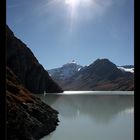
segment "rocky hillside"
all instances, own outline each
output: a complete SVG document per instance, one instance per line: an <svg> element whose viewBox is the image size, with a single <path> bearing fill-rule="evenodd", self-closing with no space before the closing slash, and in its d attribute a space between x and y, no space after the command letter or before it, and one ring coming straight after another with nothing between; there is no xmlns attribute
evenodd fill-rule
<svg viewBox="0 0 140 140"><path fill-rule="evenodd" d="M7 133L7 140L37 140L41 138L43 136L48 134L54 130L58 124L58 112L50 107L44 103L38 98L33 95L25 88L23 86L20 82L20 81L10 68L6 67L6 99L7 119L6 123Z"/></svg>
<svg viewBox="0 0 140 140"><path fill-rule="evenodd" d="M12 32L7 25L6 30L6 85L6 107L7 111L6 116L7 140L39 140L43 136L48 134L54 130L58 124L59 120L58 119L58 112L47 105L34 95L31 93L44 93L44 91L49 92L62 92L62 90L51 78L48 73L38 61L35 57L31 51L24 43L14 36L13 32Z"/></svg>
<svg viewBox="0 0 140 140"><path fill-rule="evenodd" d="M34 55L28 47L22 41L15 37L13 33L9 28L7 25L6 30L6 57L7 65L16 75L20 80L25 87L30 91L34 93L44 93L44 91L49 92L62 92L62 90L58 85L58 84L54 82L51 78L48 73L38 61Z"/></svg>
<svg viewBox="0 0 140 140"><path fill-rule="evenodd" d="M82 68L81 67L80 71L76 72L73 76L66 80L62 80L62 78L60 83L59 81L61 80L54 79L56 78L52 76L53 79L60 84L61 87L65 90L107 90L105 91L114 90L134 90L134 73L128 72L120 69L113 63L107 59L98 59L90 65Z"/></svg>

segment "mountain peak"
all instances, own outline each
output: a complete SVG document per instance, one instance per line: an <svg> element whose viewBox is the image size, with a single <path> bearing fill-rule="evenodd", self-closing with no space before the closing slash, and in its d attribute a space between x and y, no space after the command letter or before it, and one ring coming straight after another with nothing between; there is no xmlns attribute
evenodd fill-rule
<svg viewBox="0 0 140 140"><path fill-rule="evenodd" d="M101 58L103 59L97 59L93 62L96 63L112 63L110 60L106 58Z"/></svg>
<svg viewBox="0 0 140 140"><path fill-rule="evenodd" d="M77 62L75 60L72 60L66 64L76 64L77 66ZM64 63L64 65L65 65L65 64Z"/></svg>
<svg viewBox="0 0 140 140"><path fill-rule="evenodd" d="M61 79L66 79L72 76L82 68L82 66L77 64L75 61L76 60L73 60L69 63L67 63L62 66L62 67L49 70L49 74L53 77L56 77L53 79L58 79L56 78L63 80Z"/></svg>
<svg viewBox="0 0 140 140"><path fill-rule="evenodd" d="M94 66L98 67L98 66L103 68L108 67L112 68L110 67L114 68L118 67L108 59L104 58L102 59L96 59L90 66L89 64L90 68L92 66L96 67Z"/></svg>
<svg viewBox="0 0 140 140"><path fill-rule="evenodd" d="M76 63L76 61L74 60L72 60L71 63Z"/></svg>
<svg viewBox="0 0 140 140"><path fill-rule="evenodd" d="M63 65L62 67L83 67L81 65L77 64L78 63L74 60L71 61Z"/></svg>

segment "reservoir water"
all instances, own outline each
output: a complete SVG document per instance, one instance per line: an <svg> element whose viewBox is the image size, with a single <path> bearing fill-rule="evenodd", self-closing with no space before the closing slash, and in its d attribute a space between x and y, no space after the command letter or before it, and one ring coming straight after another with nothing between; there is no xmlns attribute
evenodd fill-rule
<svg viewBox="0 0 140 140"><path fill-rule="evenodd" d="M68 91L70 92L66 92L59 94L52 94L54 93L43 95L38 95L43 101L51 106L59 112L59 120L60 120L59 124L54 132L53 132L49 135L42 138L41 140L134 140L134 97L133 92L89 92L83 91L85 92L80 92L74 91L76 92L72 92Z"/></svg>

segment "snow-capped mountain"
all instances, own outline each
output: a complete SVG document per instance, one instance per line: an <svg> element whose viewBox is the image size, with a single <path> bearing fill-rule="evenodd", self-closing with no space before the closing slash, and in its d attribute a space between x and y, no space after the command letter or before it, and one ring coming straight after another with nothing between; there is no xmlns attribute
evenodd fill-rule
<svg viewBox="0 0 140 140"><path fill-rule="evenodd" d="M82 68L82 66L77 64L74 60L71 62L63 65L62 67L49 70L48 71L50 76L54 78L52 79L56 79L54 80L58 79L65 80L71 77L72 76Z"/></svg>

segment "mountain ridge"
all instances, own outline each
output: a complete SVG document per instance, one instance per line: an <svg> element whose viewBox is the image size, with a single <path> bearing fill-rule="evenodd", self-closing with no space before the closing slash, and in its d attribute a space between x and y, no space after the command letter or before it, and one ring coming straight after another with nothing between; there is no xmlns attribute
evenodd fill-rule
<svg viewBox="0 0 140 140"><path fill-rule="evenodd" d="M133 90L134 86L133 79L133 72L128 71L120 69L120 68L108 59L104 58L102 59L98 59L89 65L84 67L82 65L81 68L79 71L75 71L75 73L68 78L64 78L60 80L60 76L59 73L57 73L53 72L56 74L51 75L54 80L65 90ZM51 73L51 69L47 72ZM57 69L58 71L59 69L59 68ZM63 67L59 67L61 68Z"/></svg>

